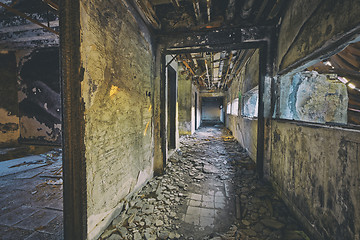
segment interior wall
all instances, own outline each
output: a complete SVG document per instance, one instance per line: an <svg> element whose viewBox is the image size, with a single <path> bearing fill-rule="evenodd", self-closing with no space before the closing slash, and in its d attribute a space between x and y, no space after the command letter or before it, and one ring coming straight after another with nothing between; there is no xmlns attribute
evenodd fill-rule
<svg viewBox="0 0 360 240"><path fill-rule="evenodd" d="M153 176L153 158L154 152L152 107L152 83L154 75L154 56L151 37L145 25L136 14L121 1L106 1L84 0L80 4L81 21L81 46L80 50L84 75L81 92L85 106L85 147L87 190L88 239L96 239L99 235L110 222L121 210L124 199L143 185Z"/></svg>
<svg viewBox="0 0 360 240"><path fill-rule="evenodd" d="M239 99L239 104L238 115L226 114L226 126L232 131L233 135L239 142L247 151L252 159L256 162L257 136L257 118L249 118L241 116L241 99ZM239 97L239 91L242 95L249 91L258 85L259 75L259 52L257 49L249 60L243 67L240 72L239 75L235 77L230 88L228 89L226 98L229 103L234 99Z"/></svg>
<svg viewBox="0 0 360 240"><path fill-rule="evenodd" d="M192 85L192 101L191 116L192 122L191 127L191 131L192 135L200 126L201 122L201 114L199 104L200 104L199 97L199 91L198 87L193 84Z"/></svg>
<svg viewBox="0 0 360 240"><path fill-rule="evenodd" d="M359 239L360 235L359 215L360 211L358 199L360 195L359 182L359 153L360 131L341 128L328 127L321 125L302 124L286 121L279 121L271 120L271 127L271 157L270 168L272 181L279 193L285 197L287 205L296 212L309 231L318 239ZM288 10L284 17L280 30L278 46L277 68L284 74L290 71L294 73L336 52L342 44L355 38L360 26L360 4L356 1L347 0L343 1L314 1L303 0L290 2Z"/></svg>
<svg viewBox="0 0 360 240"><path fill-rule="evenodd" d="M42 48L35 50L25 50L16 52L18 68L19 94L18 92L19 100L20 126L20 141L24 143L47 144L61 144L61 109L60 86L59 63L59 48Z"/></svg>
<svg viewBox="0 0 360 240"><path fill-rule="evenodd" d="M166 98L165 111L167 131L166 146L167 144L166 153L167 159L171 153L171 151L175 149L179 146L179 105L178 98L179 100L178 93L178 64L176 60L172 61L173 57L172 55L165 55L165 62L166 68L165 75L166 73L165 86L165 92Z"/></svg>
<svg viewBox="0 0 360 240"><path fill-rule="evenodd" d="M280 28L278 46L277 69L280 71L288 68L301 59L319 50L327 47L333 42L341 37L342 35L351 31L357 27L359 30L360 18L359 13L360 9L360 5L358 1L348 0L339 1L333 0L329 1L313 0L299 0L297 1L291 1L284 17Z"/></svg>
<svg viewBox="0 0 360 240"><path fill-rule="evenodd" d="M15 52L0 52L0 145L7 145L16 144L20 136L19 117L18 94L18 87L16 74L17 70Z"/></svg>
<svg viewBox="0 0 360 240"><path fill-rule="evenodd" d="M204 121L220 121L221 119L221 111L220 107L222 104L222 98L217 98L213 97L215 98L202 98L202 116L201 120Z"/></svg>
<svg viewBox="0 0 360 240"><path fill-rule="evenodd" d="M180 117L178 118L179 124L179 134L182 135L188 135L192 134L193 130L192 129L192 115L195 114L191 111L194 111L193 106L193 100L192 81L191 79L187 79L187 75L182 67L179 67L178 74L178 94L179 112L178 116Z"/></svg>
<svg viewBox="0 0 360 240"><path fill-rule="evenodd" d="M358 239L360 232L360 137L359 131L336 128L313 126L304 126L278 121L272 121L271 178L277 188L302 220L309 225L311 224L321 235L322 239Z"/></svg>

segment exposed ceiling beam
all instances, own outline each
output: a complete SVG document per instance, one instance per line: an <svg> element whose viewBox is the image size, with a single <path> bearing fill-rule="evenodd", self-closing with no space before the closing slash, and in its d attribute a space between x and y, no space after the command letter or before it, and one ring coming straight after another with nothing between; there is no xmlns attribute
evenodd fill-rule
<svg viewBox="0 0 360 240"><path fill-rule="evenodd" d="M226 20L228 21L232 21L234 19L235 15L236 5L235 7L236 0L229 0L229 1L226 11Z"/></svg>
<svg viewBox="0 0 360 240"><path fill-rule="evenodd" d="M55 10L58 11L59 9L59 5L50 0L41 0L44 2L49 6Z"/></svg>
<svg viewBox="0 0 360 240"><path fill-rule="evenodd" d="M176 8L180 8L180 5L179 0L171 0L171 2Z"/></svg>
<svg viewBox="0 0 360 240"><path fill-rule="evenodd" d="M247 19L251 14L253 9L253 6L256 0L246 0L244 3L240 12L240 14L243 19Z"/></svg>
<svg viewBox="0 0 360 240"><path fill-rule="evenodd" d="M279 16L283 12L287 5L291 1L285 0L277 0L275 4L273 6L270 12L267 17L267 19L271 19Z"/></svg>
<svg viewBox="0 0 360 240"><path fill-rule="evenodd" d="M158 34L158 42L163 44L170 50L169 48L180 48L193 47L210 46L215 45L220 46L232 44L251 43L256 43L258 44L262 42L268 41L270 34L274 27L268 26L250 26L252 27L247 27L228 29L219 29L203 31L200 31L168 33Z"/></svg>
<svg viewBox="0 0 360 240"><path fill-rule="evenodd" d="M151 3L150 4L149 0L133 0L138 8L140 14L145 21L146 19L148 23L155 29L159 29L161 28L161 24L160 21L156 15L156 14Z"/></svg>
<svg viewBox="0 0 360 240"><path fill-rule="evenodd" d="M195 17L197 21L198 24L202 24L202 20L200 6L199 0L193 0L193 5Z"/></svg>
<svg viewBox="0 0 360 240"><path fill-rule="evenodd" d="M270 12L275 5L277 0L264 0L261 5L258 13L255 18L255 23L261 22L266 20L268 17Z"/></svg>
<svg viewBox="0 0 360 240"><path fill-rule="evenodd" d="M171 0L151 0L151 2L153 6L166 4L170 4L171 2Z"/></svg>
<svg viewBox="0 0 360 240"><path fill-rule="evenodd" d="M188 61L182 60L182 62L185 66L191 73L194 77L196 75L192 68L190 66L187 62Z"/></svg>
<svg viewBox="0 0 360 240"><path fill-rule="evenodd" d="M206 0L207 2L207 10L208 22L211 22L211 0Z"/></svg>
<svg viewBox="0 0 360 240"><path fill-rule="evenodd" d="M222 87L223 89L225 85L226 87L226 83L228 78L227 79L230 70L231 62L233 57L233 53L231 51L229 58L227 69L227 70L223 78L223 83Z"/></svg>
<svg viewBox="0 0 360 240"><path fill-rule="evenodd" d="M38 25L47 30L57 35L59 35L59 32L49 27L34 19L33 19L25 14L5 4L0 2L0 6L3 7L9 11L19 16L24 18L33 23Z"/></svg>
<svg viewBox="0 0 360 240"><path fill-rule="evenodd" d="M207 75L208 83L208 88L210 85L210 80L211 82L210 77L208 66L207 60L205 59L206 74Z"/></svg>

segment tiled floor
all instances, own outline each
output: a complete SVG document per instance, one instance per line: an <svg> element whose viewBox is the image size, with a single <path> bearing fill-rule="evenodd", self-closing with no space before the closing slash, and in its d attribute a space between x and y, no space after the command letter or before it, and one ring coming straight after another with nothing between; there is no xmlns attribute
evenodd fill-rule
<svg viewBox="0 0 360 240"><path fill-rule="evenodd" d="M50 184L57 180L55 173L61 168L61 157L58 150L53 152L12 160L0 162L0 240L20 240L24 239L29 240L54 240L59 240L63 238L63 217L62 194L62 185L56 185Z"/></svg>
<svg viewBox="0 0 360 240"><path fill-rule="evenodd" d="M218 213L225 209L225 205L226 199L221 191L213 192L215 191L209 191L207 195L203 195L194 193L190 193L187 202L188 207L187 208L186 213L182 219L187 223L188 223L203 227L214 227L214 224L216 224L216 221L222 221L217 218Z"/></svg>
<svg viewBox="0 0 360 240"><path fill-rule="evenodd" d="M294 240L309 239L278 197L270 185L259 181L254 170L256 166L243 149L226 130L220 127L206 127L198 130L194 135L181 138L181 147L170 157L164 175L155 177L136 195L132 196L128 204L124 204L121 214L117 217L99 239L114 240L120 239L137 240L177 239L198 240L275 240Z"/></svg>

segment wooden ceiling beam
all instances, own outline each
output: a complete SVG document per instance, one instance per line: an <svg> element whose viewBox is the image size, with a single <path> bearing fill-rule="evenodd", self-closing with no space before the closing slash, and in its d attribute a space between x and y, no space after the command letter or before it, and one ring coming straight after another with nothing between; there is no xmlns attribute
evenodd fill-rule
<svg viewBox="0 0 360 240"><path fill-rule="evenodd" d="M242 8L240 12L240 16L244 19L247 19L251 15L253 8L253 6L256 0L246 0L243 4Z"/></svg>
<svg viewBox="0 0 360 240"><path fill-rule="evenodd" d="M55 3L51 0L41 0L44 2L49 6L55 10L58 11L59 9L59 5Z"/></svg>
<svg viewBox="0 0 360 240"><path fill-rule="evenodd" d="M157 39L159 43L164 44L168 51L171 48L177 48L177 49L191 46L192 47L202 47L200 46L209 47L214 46L214 45L222 47L226 45L254 44L260 46L262 42L267 42L272 31L273 31L274 27L270 26L250 26L246 27L237 28L227 29L229 28L221 29L211 29L203 31L181 32L174 32L168 33L164 32L157 35ZM234 48L229 50L236 49L234 45ZM223 50L228 50L224 48Z"/></svg>
<svg viewBox="0 0 360 240"><path fill-rule="evenodd" d="M257 23L261 22L266 21L270 13L270 12L276 4L277 1L275 0L264 0L261 5L258 13L255 18L255 23Z"/></svg>
<svg viewBox="0 0 360 240"><path fill-rule="evenodd" d="M160 21L156 15L155 10L154 11L152 4L148 1L150 0L133 0L133 1L138 8L139 10L139 12L143 19L155 29L159 29L161 28L161 24Z"/></svg>
<svg viewBox="0 0 360 240"><path fill-rule="evenodd" d="M198 24L202 24L202 17L200 8L200 4L199 0L193 0L193 4L194 12L195 17Z"/></svg>
<svg viewBox="0 0 360 240"><path fill-rule="evenodd" d="M22 12L19 11L5 4L0 2L0 6L13 13L18 16L22 17L33 23L38 25L47 30L57 35L59 35L59 32L49 27L34 19L28 16Z"/></svg>
<svg viewBox="0 0 360 240"><path fill-rule="evenodd" d="M207 11L208 21L210 24L211 20L211 0L206 0L207 4Z"/></svg>
<svg viewBox="0 0 360 240"><path fill-rule="evenodd" d="M170 0L174 7L178 9L180 8L180 5L179 0Z"/></svg>
<svg viewBox="0 0 360 240"><path fill-rule="evenodd" d="M228 77L229 72L230 70L231 62L233 57L233 53L231 51L228 63L227 70L223 78L223 83L221 87L223 88L226 84Z"/></svg>
<svg viewBox="0 0 360 240"><path fill-rule="evenodd" d="M230 22L231 21L233 20L235 16L236 4L236 0L229 0L229 1L226 11L225 15L226 19L226 21Z"/></svg>

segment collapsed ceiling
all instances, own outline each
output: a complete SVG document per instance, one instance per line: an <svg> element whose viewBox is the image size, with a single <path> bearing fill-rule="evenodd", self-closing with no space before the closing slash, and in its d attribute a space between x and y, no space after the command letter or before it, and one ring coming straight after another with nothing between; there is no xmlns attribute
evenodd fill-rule
<svg viewBox="0 0 360 240"><path fill-rule="evenodd" d="M188 75L193 79L194 83L198 86L203 90L227 90L231 84L233 77L238 75L241 68L246 59L248 59L253 54L254 50L234 50L232 51L214 52L191 53L185 54L181 54L177 56L179 62L183 64L186 70Z"/></svg>
<svg viewBox="0 0 360 240"><path fill-rule="evenodd" d="M20 49L32 49L40 47L46 47L59 46L58 29L59 31L59 20L58 16L59 0L0 0L0 50L6 50L8 51Z"/></svg>
<svg viewBox="0 0 360 240"><path fill-rule="evenodd" d="M285 6L286 0L134 0L130 0L152 29L156 32L181 32L200 31L208 29L231 28L236 27L273 25L277 23ZM60 0L0 0L0 49L7 50L57 46L59 43L57 34L59 29L58 12ZM232 77L238 73L240 67L253 51L245 50L232 51L182 54L176 57L184 66L190 78L202 89L213 90L226 89L230 86Z"/></svg>
<svg viewBox="0 0 360 240"><path fill-rule="evenodd" d="M202 31L208 29L231 28L249 26L257 26L276 25L281 15L286 4L286 0L136 0L135 2L155 31L172 33L177 32ZM193 53L181 54L176 56L179 62L183 64L189 77L203 90L227 90L234 76L238 74L242 65L251 55L255 51L251 50L232 50L234 51L213 52Z"/></svg>

